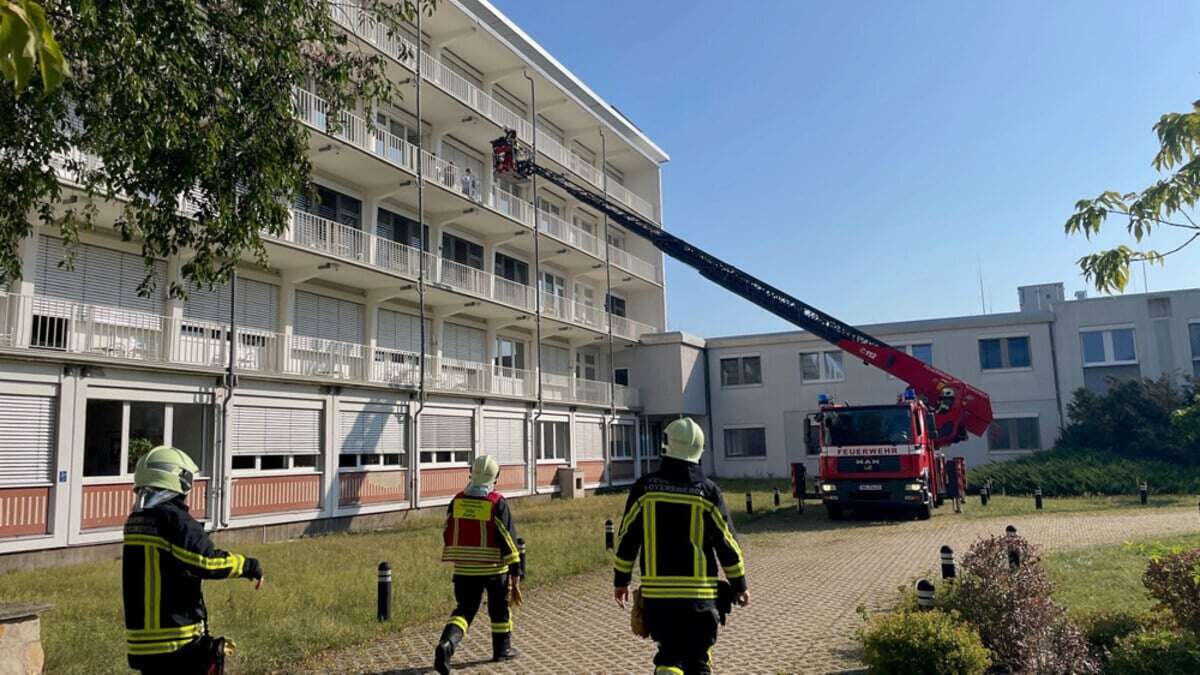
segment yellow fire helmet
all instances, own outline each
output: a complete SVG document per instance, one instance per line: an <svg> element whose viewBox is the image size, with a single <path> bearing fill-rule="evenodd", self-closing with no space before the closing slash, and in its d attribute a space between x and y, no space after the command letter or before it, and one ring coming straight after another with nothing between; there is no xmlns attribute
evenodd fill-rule
<svg viewBox="0 0 1200 675"><path fill-rule="evenodd" d="M472 487L491 488L498 478L500 468L496 460L491 455L481 455L475 458L470 473L469 482Z"/></svg>
<svg viewBox="0 0 1200 675"><path fill-rule="evenodd" d="M702 429L695 421L688 417L682 417L668 424L665 431L666 440L662 447L664 456L692 463L699 463L704 450L705 437Z"/></svg>
<svg viewBox="0 0 1200 675"><path fill-rule="evenodd" d="M186 495L190 493L195 475L199 472L199 468L190 456L181 450L168 446L159 446L152 449L137 462L134 477L134 488L153 487L160 488Z"/></svg>

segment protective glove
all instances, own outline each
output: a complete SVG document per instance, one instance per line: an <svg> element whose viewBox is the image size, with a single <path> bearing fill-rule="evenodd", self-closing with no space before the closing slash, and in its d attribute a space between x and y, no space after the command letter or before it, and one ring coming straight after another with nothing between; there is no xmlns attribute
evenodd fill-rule
<svg viewBox="0 0 1200 675"><path fill-rule="evenodd" d="M242 577L256 581L263 578L263 571L261 563L256 558L248 557L244 561Z"/></svg>
<svg viewBox="0 0 1200 675"><path fill-rule="evenodd" d="M523 601L523 597L518 578L514 576L509 576L509 605L513 607L518 607L522 605Z"/></svg>

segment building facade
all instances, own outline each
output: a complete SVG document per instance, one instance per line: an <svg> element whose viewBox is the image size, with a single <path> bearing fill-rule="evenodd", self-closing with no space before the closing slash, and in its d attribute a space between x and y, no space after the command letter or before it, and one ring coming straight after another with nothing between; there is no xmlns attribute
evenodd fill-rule
<svg viewBox="0 0 1200 675"><path fill-rule="evenodd" d="M194 513L214 529L293 523L443 505L465 484L470 458L479 451L497 455L503 467L500 488L512 496L558 491L559 468L578 470L589 487L629 482L650 464L636 461L646 434L638 391L612 357L665 326L662 255L555 188L493 176L490 141L511 127L526 144L537 140L538 160L657 223L661 213L661 165L669 159L654 143L485 1L446 0L418 32L407 24L394 35L349 2L330 3L333 18L359 48L381 53L405 96L397 105L345 111L333 125L325 102L309 91L294 90L296 121L308 131L317 199L299 198L286 231L265 241L269 268L246 259L237 270L236 289L193 290L185 302L166 296L186 256L156 262L154 295L136 293L145 271L138 244L121 242L111 229L120 205L101 204L98 228L82 235L71 271L59 265L66 253L56 231L40 228L21 248L24 275L0 296L0 554L118 541L131 499L135 459L155 444L170 443L188 452L202 468L190 501ZM65 160L58 168L68 199L80 198L78 176ZM222 378L232 348L238 381L228 400ZM416 87L421 87L423 120L415 115ZM185 214L196 204L186 195L178 203ZM84 170L96 160L76 155Z"/></svg>
<svg viewBox="0 0 1200 675"><path fill-rule="evenodd" d="M947 454L965 457L969 467L1002 461L1052 447L1066 418L1066 407L1076 389L1105 392L1111 379L1171 377L1179 382L1200 375L1200 289L1065 300L1062 283L1019 288L1021 312L863 326L864 331L984 390L990 396L996 419L987 435L954 445ZM804 448L803 423L806 415L816 411L819 394L852 404L891 403L906 385L875 368L849 358L835 347L800 331L703 339L678 333L645 337L636 352L637 365L630 381L642 389L646 415L680 413L704 419L710 436L707 470L718 477L787 477L790 463L804 462L810 474L817 470L817 458ZM683 393L659 390L680 384ZM656 388L648 378L669 382Z"/></svg>

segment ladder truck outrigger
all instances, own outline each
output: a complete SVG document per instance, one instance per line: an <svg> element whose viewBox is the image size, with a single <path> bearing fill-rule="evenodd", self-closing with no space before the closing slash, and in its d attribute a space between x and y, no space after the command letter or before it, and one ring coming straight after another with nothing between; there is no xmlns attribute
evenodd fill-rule
<svg viewBox="0 0 1200 675"><path fill-rule="evenodd" d="M855 405L833 402L823 395L818 398L819 411L805 418L805 441L809 448L820 450L817 490L831 519L841 519L847 509L886 506L899 507L924 519L949 496L964 497L965 471L961 457L948 463L942 449L949 445L986 432L994 416L987 393L807 304L670 233L643 218L575 183L564 175L537 164L511 130L492 142L495 172L521 181L536 174L607 216L618 225L650 242L665 254L689 266L718 285L908 384L907 388L894 404Z"/></svg>

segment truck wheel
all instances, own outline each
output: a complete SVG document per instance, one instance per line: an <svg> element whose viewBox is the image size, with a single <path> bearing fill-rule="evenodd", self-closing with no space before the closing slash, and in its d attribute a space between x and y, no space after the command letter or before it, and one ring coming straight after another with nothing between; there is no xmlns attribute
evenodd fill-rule
<svg viewBox="0 0 1200 675"><path fill-rule="evenodd" d="M830 520L843 520L845 517L845 513L843 505L837 504L826 504L825 509L826 507L827 514Z"/></svg>
<svg viewBox="0 0 1200 675"><path fill-rule="evenodd" d="M922 520L929 520L932 516L932 506L927 503L916 508L915 514L917 519Z"/></svg>

